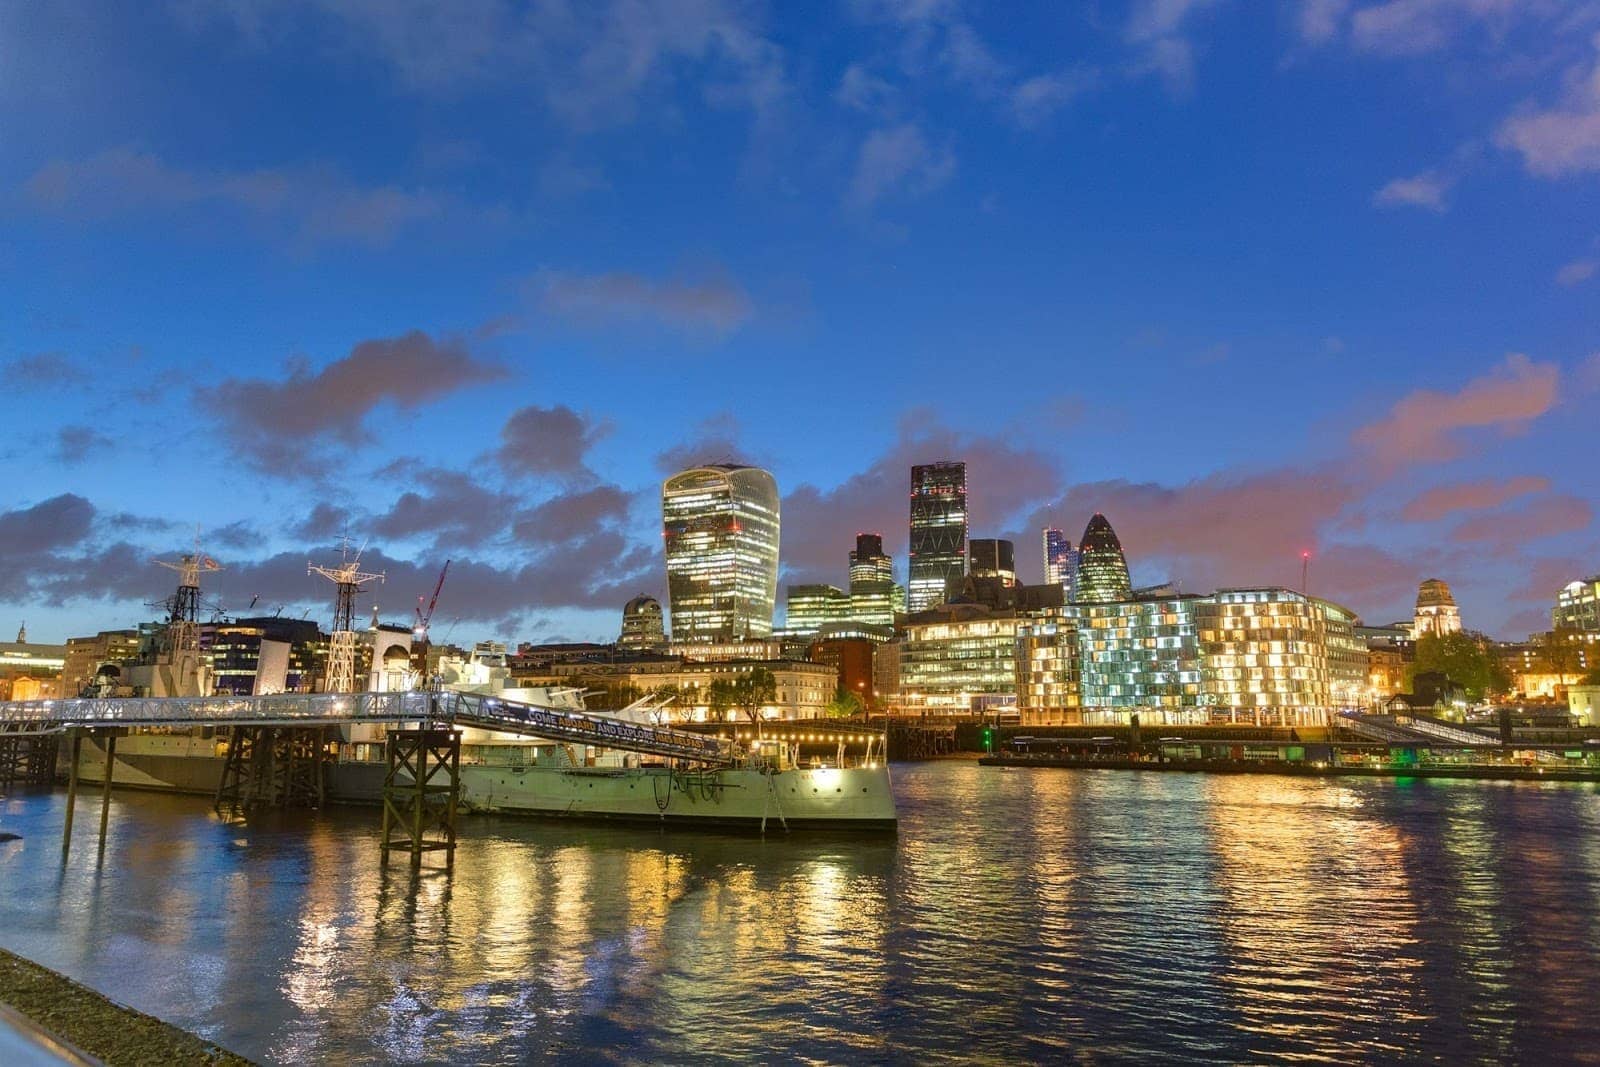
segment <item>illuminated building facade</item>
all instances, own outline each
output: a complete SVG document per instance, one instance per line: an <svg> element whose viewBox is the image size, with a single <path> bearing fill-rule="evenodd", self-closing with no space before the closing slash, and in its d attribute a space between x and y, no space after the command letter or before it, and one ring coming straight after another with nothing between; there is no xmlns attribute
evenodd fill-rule
<svg viewBox="0 0 1600 1067"><path fill-rule="evenodd" d="M1131 581L1120 541L1104 515L1096 512L1087 525L1078 548L1078 568L1074 603L1097 604L1127 601L1131 594Z"/></svg>
<svg viewBox="0 0 1600 1067"><path fill-rule="evenodd" d="M858 534L855 549L850 552L849 579L849 594L852 619L860 623L879 626L893 626L895 614L904 612L904 590L894 580L892 560L884 551L881 534Z"/></svg>
<svg viewBox="0 0 1600 1067"><path fill-rule="evenodd" d="M1592 633L1600 633L1600 574L1568 583L1558 594L1556 605L1552 613L1552 626L1558 629L1569 629Z"/></svg>
<svg viewBox="0 0 1600 1067"><path fill-rule="evenodd" d="M672 637L673 643L738 641L770 636L776 598L780 531L780 502L773 475L755 467L727 464L692 468L665 480L662 490L663 535L668 577Z"/></svg>
<svg viewBox="0 0 1600 1067"><path fill-rule="evenodd" d="M1427 579L1420 584L1414 615L1412 636L1415 641L1425 636L1436 636L1441 637L1460 632L1462 627L1459 611L1447 584L1440 579Z"/></svg>
<svg viewBox="0 0 1600 1067"><path fill-rule="evenodd" d="M118 668L137 659L140 654L142 639L138 630L99 631L95 636L72 637L66 642L65 664L62 674L62 695L77 696L94 681L101 667L109 665Z"/></svg>
<svg viewBox="0 0 1600 1067"><path fill-rule="evenodd" d="M63 669L66 662L67 647L63 645L52 645L27 642L25 630L20 630L17 642L0 642L0 698L20 701L50 699L65 695L62 686Z"/></svg>
<svg viewBox="0 0 1600 1067"><path fill-rule="evenodd" d="M904 638L899 647L899 691L897 705L903 714L967 716L975 707L999 697L1013 699L1016 691L1016 658L1018 629L1027 620L1013 612L994 612L980 605L949 604L909 616L904 625Z"/></svg>
<svg viewBox="0 0 1600 1067"><path fill-rule="evenodd" d="M968 574L974 577L998 579L1004 587L1017 585L1013 541L1002 539L974 539L969 542L969 557Z"/></svg>
<svg viewBox="0 0 1600 1067"><path fill-rule="evenodd" d="M1333 708L1360 706L1364 699L1367 662L1364 642L1355 634L1354 617L1347 609L1285 588L1220 590L1213 594L1074 606L1078 627L1081 705L1101 718L1121 718L1134 711L1158 713L1169 722L1202 722L1243 717L1262 723L1322 725Z"/></svg>
<svg viewBox="0 0 1600 1067"><path fill-rule="evenodd" d="M785 629L792 634L815 634L824 627L835 623L851 621L851 598L843 591L829 584L792 584L787 587Z"/></svg>
<svg viewBox="0 0 1600 1067"><path fill-rule="evenodd" d="M658 600L648 595L641 595L630 599L624 607L620 634L617 644L620 649L630 652L660 651L666 647L663 610Z"/></svg>
<svg viewBox="0 0 1600 1067"><path fill-rule="evenodd" d="M911 471L908 610L914 614L944 602L948 580L965 576L968 527L966 471L964 462L941 462L914 466Z"/></svg>
<svg viewBox="0 0 1600 1067"><path fill-rule="evenodd" d="M1019 626L1016 642L1017 706L1023 724L1081 723L1081 703L1079 687L1079 654L1076 623L1066 618L1053 617L1039 620L1030 620Z"/></svg>

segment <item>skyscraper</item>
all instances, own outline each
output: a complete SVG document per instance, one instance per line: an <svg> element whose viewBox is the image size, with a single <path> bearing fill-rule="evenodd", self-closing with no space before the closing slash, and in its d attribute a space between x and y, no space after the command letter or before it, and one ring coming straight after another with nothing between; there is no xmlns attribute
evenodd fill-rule
<svg viewBox="0 0 1600 1067"><path fill-rule="evenodd" d="M765 470L736 464L717 464L686 470L665 480L662 490L663 534L668 576L672 638L674 642L725 642L770 637L776 597L780 531L780 499L774 477Z"/></svg>
<svg viewBox="0 0 1600 1067"><path fill-rule="evenodd" d="M982 539L972 539L969 543L969 574L974 577L998 578L1004 587L1016 586L1016 577L1014 545L1011 540L986 538Z"/></svg>
<svg viewBox="0 0 1600 1067"><path fill-rule="evenodd" d="M851 616L851 600L845 592L829 584L792 584L787 587L785 629L791 633L815 633L827 625L848 621Z"/></svg>
<svg viewBox="0 0 1600 1067"><path fill-rule="evenodd" d="M1067 584L1068 567L1071 550L1071 543L1062 530L1052 527L1042 529L1042 544L1046 584Z"/></svg>
<svg viewBox="0 0 1600 1067"><path fill-rule="evenodd" d="M914 613L941 604L945 600L947 580L964 577L968 524L965 463L961 462L940 462L932 464L913 466L911 473L909 579L908 610Z"/></svg>
<svg viewBox="0 0 1600 1067"><path fill-rule="evenodd" d="M893 626L895 611L903 608L899 590L894 581L892 559L884 552L881 535L873 533L857 534L855 549L850 552L849 585L852 618L857 622L883 626Z"/></svg>
<svg viewBox="0 0 1600 1067"><path fill-rule="evenodd" d="M1093 604L1128 600L1131 594L1131 584L1128 570L1119 539L1106 518L1097 512L1088 523L1080 542L1075 603Z"/></svg>

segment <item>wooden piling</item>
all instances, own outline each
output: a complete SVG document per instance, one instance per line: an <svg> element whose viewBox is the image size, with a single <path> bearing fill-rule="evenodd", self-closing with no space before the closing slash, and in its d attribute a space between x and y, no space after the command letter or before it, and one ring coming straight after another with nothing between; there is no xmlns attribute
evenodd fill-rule
<svg viewBox="0 0 1600 1067"><path fill-rule="evenodd" d="M82 736L82 730L73 727L70 731L70 757L67 801L64 824L62 850L63 860L67 856L70 845L75 804L77 793Z"/></svg>

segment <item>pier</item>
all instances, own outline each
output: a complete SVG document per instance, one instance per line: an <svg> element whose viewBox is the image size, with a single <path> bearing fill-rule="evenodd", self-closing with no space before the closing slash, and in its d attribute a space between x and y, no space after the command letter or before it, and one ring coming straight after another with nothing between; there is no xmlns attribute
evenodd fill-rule
<svg viewBox="0 0 1600 1067"><path fill-rule="evenodd" d="M598 746L666 758L690 767L713 768L735 765L741 751L733 740L477 694L448 691L304 694L251 697L127 698L0 702L0 755L15 780L44 785L55 778L58 743L67 744L67 800L62 847L64 856L70 848L84 742L99 747L105 758L99 825L100 848L104 849L117 738L136 730L212 727L227 744L227 756L216 800L218 811L265 806L320 806L324 772L345 727L364 725L386 727L381 846L385 861L395 850L409 855L413 867L419 867L425 854L442 851L447 867L453 864L455 844L454 816L460 800L460 731L470 728L553 741Z"/></svg>

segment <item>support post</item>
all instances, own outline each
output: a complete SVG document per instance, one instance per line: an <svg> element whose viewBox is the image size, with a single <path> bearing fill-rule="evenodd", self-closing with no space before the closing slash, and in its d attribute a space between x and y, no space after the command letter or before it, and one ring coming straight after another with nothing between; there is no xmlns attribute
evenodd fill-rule
<svg viewBox="0 0 1600 1067"><path fill-rule="evenodd" d="M81 729L74 728L69 731L70 737L70 758L67 802L64 823L62 850L64 860L69 852L78 782L82 735Z"/></svg>
<svg viewBox="0 0 1600 1067"><path fill-rule="evenodd" d="M409 852L412 869L419 869L425 852L444 851L446 870L452 869L456 842L455 816L460 796L460 732L447 728L438 728L425 724L417 730L391 730L386 739L386 771L384 783L381 851L386 864L392 851ZM442 773L445 781L434 781Z"/></svg>
<svg viewBox="0 0 1600 1067"><path fill-rule="evenodd" d="M103 749L105 758L103 778L102 799L99 828L99 849L103 853L107 834L110 802L114 772L114 760L116 731L112 731L103 738Z"/></svg>

